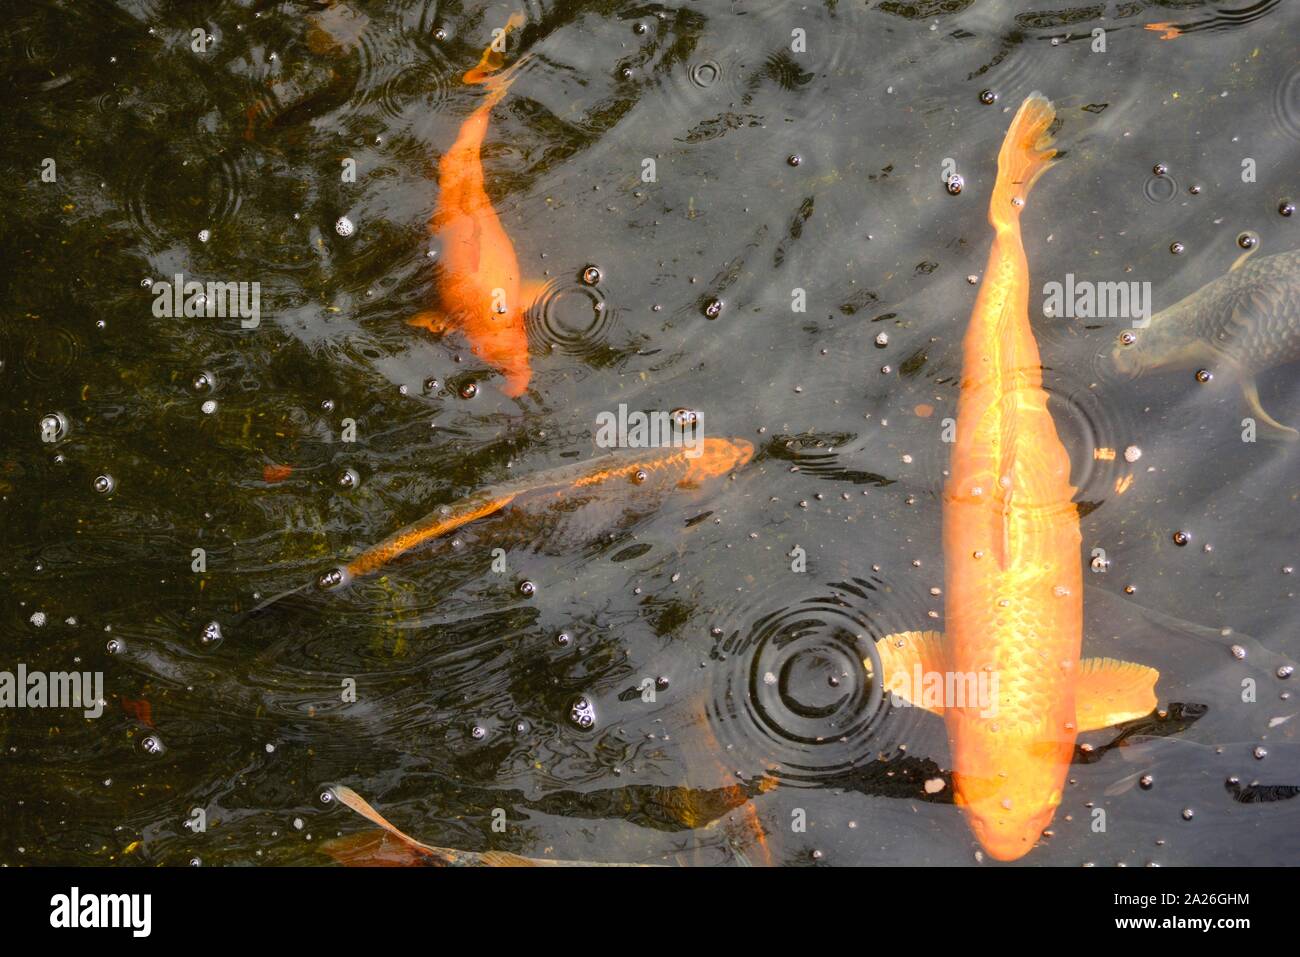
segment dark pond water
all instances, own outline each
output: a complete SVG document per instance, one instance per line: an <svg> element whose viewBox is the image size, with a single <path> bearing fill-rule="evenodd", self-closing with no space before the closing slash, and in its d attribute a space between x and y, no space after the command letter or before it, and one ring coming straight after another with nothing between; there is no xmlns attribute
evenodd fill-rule
<svg viewBox="0 0 1300 957"><path fill-rule="evenodd" d="M101 671L103 713L13 707L0 714L0 864L332 864L321 844L367 826L322 793L346 783L416 838L441 846L600 861L697 864L976 864L978 845L951 799L944 725L918 709L888 708L859 663L873 638L943 623L941 493L951 447L940 436L958 395L962 339L992 238L986 215L998 148L1016 106L1034 89L1056 102L1062 162L1041 180L1023 220L1034 322L1058 430L1073 459L1086 561L1085 651L1159 668L1160 715L1085 736L1050 836L1023 864L1288 864L1300 860L1300 706L1276 670L1300 655L1296 593L1297 444L1269 433L1243 442L1247 405L1233 369L1119 375L1110 353L1128 318L1043 317L1041 288L1050 281L1147 282L1157 312L1228 272L1252 232L1258 259L1294 249L1297 219L1278 210L1300 194L1300 85L1295 4L1176 2L543 2L528 0L503 60L524 63L491 115L481 156L487 190L526 279L546 286L525 320L532 380L518 398L461 336L432 334L405 321L437 304L447 250L429 236L441 160L485 93L461 80L516 8L504 3L36 1L8 6L0 32L6 219L0 233L0 670ZM302 584L444 503L595 456L598 416L628 410L694 410L704 434L753 442L752 462L691 488L625 487L585 497L553 495L475 521L336 591L303 590L253 615L259 601ZM260 320L155 315L156 284L174 278L259 285ZM1300 425L1300 391L1286 325L1257 376L1261 405L1284 425ZM1295 260L1280 293L1296 309Z"/></svg>

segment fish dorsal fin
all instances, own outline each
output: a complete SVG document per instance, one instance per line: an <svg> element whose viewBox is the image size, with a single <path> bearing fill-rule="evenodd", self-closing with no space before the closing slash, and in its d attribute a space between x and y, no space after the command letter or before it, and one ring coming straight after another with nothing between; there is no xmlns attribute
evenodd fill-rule
<svg viewBox="0 0 1300 957"><path fill-rule="evenodd" d="M1160 673L1155 669L1144 665L1107 658L1089 658L1081 661L1076 689L1076 727L1079 732L1097 730L1145 716L1155 709L1157 701L1154 688Z"/></svg>
<svg viewBox="0 0 1300 957"><path fill-rule="evenodd" d="M910 631L889 635L879 640L875 647L880 658L883 674L879 677L884 693L891 693L915 706L923 708L937 715L943 715L942 705L926 702L924 696L924 676L945 673L947 669L941 633L934 631ZM872 658L863 660L869 674L873 669ZM922 686L917 688L918 675Z"/></svg>

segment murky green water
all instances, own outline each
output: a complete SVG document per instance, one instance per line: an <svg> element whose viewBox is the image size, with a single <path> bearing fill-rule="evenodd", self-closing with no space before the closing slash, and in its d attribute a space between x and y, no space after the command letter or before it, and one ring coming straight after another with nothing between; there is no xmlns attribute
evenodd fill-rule
<svg viewBox="0 0 1300 957"><path fill-rule="evenodd" d="M519 400L457 336L436 337L403 321L436 303L440 251L425 227L438 200L437 162L483 94L459 81L513 10L509 4L35 2L6 10L3 29L5 207L0 342L0 669L102 671L104 710L9 709L0 715L0 863L331 864L320 844L366 825L320 794L347 783L412 835L436 845L598 861L973 864L978 846L951 800L944 726L918 709L888 709L857 663L874 637L943 623L940 502L965 329L991 240L986 214L998 147L1015 106L1035 88L1056 102L1063 161L1038 184L1024 221L1035 324L1057 426L1073 458L1085 552L1105 551L1085 593L1085 651L1158 667L1162 716L1085 736L1051 836L1024 863L1288 864L1300 858L1300 756L1292 685L1276 673L1300 653L1294 592L1297 443L1241 439L1247 408L1229 371L1118 376L1109 353L1126 319L1041 318L1039 289L1048 281L1149 282L1157 311L1228 271L1252 230L1262 257L1294 248L1300 121L1295 9L1274 0L1222 9L1211 3L826 2L530 3L505 59L530 58L491 117L483 157L487 188L526 277L548 285L528 318L533 381ZM616 494L501 511L336 592L303 591L251 616L257 602L308 581L404 524L476 490L594 456L597 415L629 409L697 411L705 434L754 442L754 462L694 489ZM150 281L259 283L260 319L155 316ZM1295 365L1260 371L1261 404L1285 425L1300 424ZM570 719L580 697L595 711L590 728ZM1183 26L1179 37L1143 28L1162 20Z"/></svg>

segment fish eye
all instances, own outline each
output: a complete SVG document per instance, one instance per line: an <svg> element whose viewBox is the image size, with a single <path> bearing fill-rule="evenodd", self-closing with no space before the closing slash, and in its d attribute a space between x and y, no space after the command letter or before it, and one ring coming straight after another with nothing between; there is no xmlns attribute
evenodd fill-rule
<svg viewBox="0 0 1300 957"><path fill-rule="evenodd" d="M1125 331L1119 336L1119 340L1122 345L1128 346L1134 344L1138 338L1133 331Z"/></svg>

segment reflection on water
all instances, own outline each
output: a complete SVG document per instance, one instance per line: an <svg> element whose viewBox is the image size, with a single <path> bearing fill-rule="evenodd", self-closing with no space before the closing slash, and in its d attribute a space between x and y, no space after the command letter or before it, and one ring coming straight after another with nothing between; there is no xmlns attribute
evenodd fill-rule
<svg viewBox="0 0 1300 957"><path fill-rule="evenodd" d="M3 863L332 863L320 846L367 826L322 793L343 783L413 838L439 847L627 863L975 863L977 846L954 806L943 722L919 709L896 707L860 663L884 634L943 625L941 509L967 324L989 249L988 198L1009 114L1036 88L1057 103L1062 166L1038 185L1024 223L1033 319L1055 424L1070 455L1085 553L1084 652L1159 668L1156 714L1082 737L1059 813L1026 864L1291 863L1300 849L1294 682L1296 444L1266 430L1244 441L1244 371L1279 424L1300 424L1294 265L1267 290L1247 283L1221 329L1255 334L1248 370L1219 351L1183 370L1131 376L1113 356L1132 315L1043 316L1046 282L1149 283L1155 316L1232 269L1245 231L1258 238L1249 265L1295 249L1300 72L1288 43L1297 14L1282 2L1062 7L1048 3L522 3L525 25L505 38L504 62L528 58L491 114L481 155L485 191L536 294L524 315L532 380L518 399L462 335L432 334L405 321L435 307L448 252L427 228L438 202L438 165L484 94L461 81L516 6L377 2L217 3L202 14L151 0L30 3L8 13L0 62L10 95L3 123L10 197L0 329L1 670L102 671L105 713L10 707L0 717L0 780L16 801L0 825ZM307 588L252 615L249 611L446 503L594 458L596 417L619 408L698 411L704 435L752 441L756 454L728 479L646 496L567 498L470 522L333 594ZM152 284L178 275L202 283L259 284L260 319L155 314Z"/></svg>

